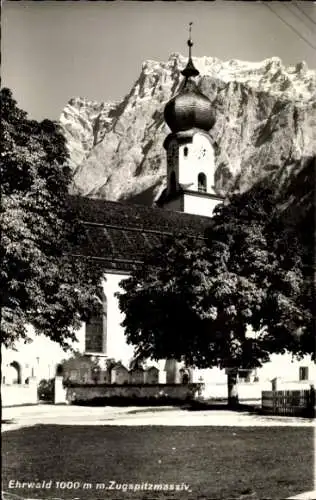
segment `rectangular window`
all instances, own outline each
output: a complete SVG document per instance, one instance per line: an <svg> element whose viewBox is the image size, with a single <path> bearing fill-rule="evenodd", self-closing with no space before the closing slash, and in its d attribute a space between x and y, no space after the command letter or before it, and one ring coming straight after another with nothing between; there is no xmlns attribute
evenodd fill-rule
<svg viewBox="0 0 316 500"><path fill-rule="evenodd" d="M239 369L238 372L238 378L240 382L250 382L250 378L252 371L253 370L243 369Z"/></svg>
<svg viewBox="0 0 316 500"><path fill-rule="evenodd" d="M301 381L308 380L308 367L299 367L299 380Z"/></svg>
<svg viewBox="0 0 316 500"><path fill-rule="evenodd" d="M97 297L99 301L98 311L86 322L85 333L85 352L89 353L104 354L106 341L107 323L107 301L102 286L98 287Z"/></svg>
<svg viewBox="0 0 316 500"><path fill-rule="evenodd" d="M103 315L101 311L101 314L92 316L86 324L85 348L85 352L98 353L103 353Z"/></svg>

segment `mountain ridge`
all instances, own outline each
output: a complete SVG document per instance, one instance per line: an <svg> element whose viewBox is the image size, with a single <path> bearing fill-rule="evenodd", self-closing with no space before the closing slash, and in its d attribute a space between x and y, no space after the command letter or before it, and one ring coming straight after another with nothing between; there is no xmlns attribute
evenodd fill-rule
<svg viewBox="0 0 316 500"><path fill-rule="evenodd" d="M275 57L259 62L232 60L224 62L215 57L192 58L201 75L196 80L200 90L212 100L216 121L210 135L214 143L216 159L215 187L220 194L225 195L233 191L243 191L262 178L275 176L279 182L291 175L296 175L316 153L316 71L308 69L306 63L302 62L286 68L280 59ZM163 113L165 104L178 90L182 80L181 71L186 63L186 58L178 54L172 54L166 62L148 60L143 63L139 77L133 85L129 93L120 102L100 103L81 98L72 98L63 111L60 120L67 141L71 165L74 173L72 191L86 196L115 200L136 200L150 205L165 185L166 162L163 141L170 131L164 122Z"/></svg>

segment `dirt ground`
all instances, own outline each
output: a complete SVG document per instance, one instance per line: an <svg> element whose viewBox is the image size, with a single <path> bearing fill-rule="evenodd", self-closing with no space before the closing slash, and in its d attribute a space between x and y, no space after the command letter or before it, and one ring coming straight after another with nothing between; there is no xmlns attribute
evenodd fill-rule
<svg viewBox="0 0 316 500"><path fill-rule="evenodd" d="M64 405L43 405L3 408L2 413L2 432L40 424L81 425L133 425L137 426L150 425L183 426L239 426L243 427L252 426L315 426L315 420L297 417L281 417L260 415L246 411L230 411L224 406L220 409L203 409L199 410L187 408L182 408L169 406L153 407L95 407Z"/></svg>

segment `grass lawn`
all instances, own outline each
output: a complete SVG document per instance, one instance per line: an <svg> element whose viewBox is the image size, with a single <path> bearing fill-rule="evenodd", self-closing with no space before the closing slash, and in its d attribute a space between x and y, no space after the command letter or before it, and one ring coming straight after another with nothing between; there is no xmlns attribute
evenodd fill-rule
<svg viewBox="0 0 316 500"><path fill-rule="evenodd" d="M199 500L239 498L266 499L281 499L313 488L313 429L308 427L252 427L248 428L218 427L144 427L39 425L2 434L3 476L3 490L18 495L22 498L97 500L153 500L160 499ZM120 484L145 483L187 484L192 491L142 491L96 490L96 484L113 485L110 481L115 481ZM49 489L8 488L10 479L21 482L36 481L53 481ZM55 481L80 482L78 489L57 489ZM84 488L83 483L92 484Z"/></svg>

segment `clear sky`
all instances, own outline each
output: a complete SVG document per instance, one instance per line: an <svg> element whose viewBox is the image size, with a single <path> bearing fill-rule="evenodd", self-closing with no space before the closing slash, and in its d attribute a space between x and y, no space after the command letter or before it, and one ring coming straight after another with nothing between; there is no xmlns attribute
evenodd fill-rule
<svg viewBox="0 0 316 500"><path fill-rule="evenodd" d="M2 85L11 88L17 103L35 119L57 119L70 97L79 96L98 101L118 100L127 94L140 72L142 62L147 59L167 60L170 54L176 52L186 54L187 24L193 20L194 56L215 56L224 60L237 59L257 61L273 56L279 56L287 66L305 60L310 68L316 68L316 2L269 2L269 7L261 2L252 2L228 0L182 2L178 1L165 2L123 1L37 1L31 2L23 1L5 1L2 10Z"/></svg>

